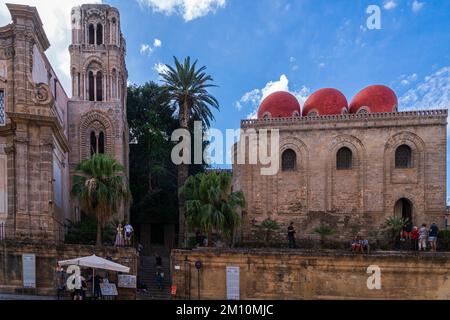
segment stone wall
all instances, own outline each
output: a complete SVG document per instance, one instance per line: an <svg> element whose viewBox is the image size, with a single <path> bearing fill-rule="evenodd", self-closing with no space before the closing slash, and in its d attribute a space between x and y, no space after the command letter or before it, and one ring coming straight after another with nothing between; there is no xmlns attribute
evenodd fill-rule
<svg viewBox="0 0 450 320"><path fill-rule="evenodd" d="M256 226L268 217L276 220L283 226L276 235L279 241L286 241L286 228L291 220L296 224L298 237L314 237L312 230L322 222L337 230L337 237L347 239L359 232L365 235L381 226L387 218L396 215L394 208L400 199L407 199L412 205L412 221L417 225L434 221L443 228L446 208L446 176L447 110L379 114L345 115L303 118L290 118L251 120L242 120L241 129L245 130L278 129L280 134L279 148L280 169L276 175L261 175L261 169L269 166L249 163L249 141L258 141L259 135L248 135L240 141L246 141L247 163L233 165L234 189L244 191L246 203L243 213L242 237L245 243L257 241L261 232ZM407 145L412 150L411 167L399 169L395 165L395 154L397 147ZM340 170L336 168L336 154L344 146L352 151L352 164L350 169ZM296 165L294 171L281 171L281 155L288 148L296 153Z"/></svg>
<svg viewBox="0 0 450 320"><path fill-rule="evenodd" d="M195 265L195 261L201 261L203 265L200 273L200 299L227 299L226 274L226 266L240 267L240 298L244 300L261 299L305 299L309 300L328 299L450 299L450 255L446 254L380 253L365 255L340 252L310 252L269 250L265 251L233 250L228 251L212 250L185 251L176 249L172 253L171 271L173 284L177 286L177 299L198 299L198 273ZM369 290L366 283L371 274L367 273L368 266L378 266L381 271L381 290Z"/></svg>
<svg viewBox="0 0 450 320"><path fill-rule="evenodd" d="M53 296L56 295L59 281L56 271L58 261L71 259L79 257L89 256L95 253L96 255L104 258L111 257L114 262L130 267L130 275L138 275L139 257L135 249L122 247L120 248L110 247L96 248L92 246L76 245L67 245L39 244L32 242L7 242L0 246L0 293L30 294L47 295ZM23 289L22 276L22 254L36 254L36 272L37 290L28 291ZM136 290L119 288L119 299L135 299L136 295ZM117 279L115 271L108 274L109 281L117 284Z"/></svg>

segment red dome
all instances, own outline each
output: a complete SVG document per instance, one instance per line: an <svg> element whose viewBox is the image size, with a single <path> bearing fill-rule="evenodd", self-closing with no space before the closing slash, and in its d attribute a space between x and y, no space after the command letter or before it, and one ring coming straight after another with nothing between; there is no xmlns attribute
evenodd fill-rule
<svg viewBox="0 0 450 320"><path fill-rule="evenodd" d="M385 112L396 112L398 105L398 100L396 95L394 91L386 86L380 85L372 85L360 91L353 99L350 104L349 113L357 113L361 110L366 110L366 112L378 113Z"/></svg>
<svg viewBox="0 0 450 320"><path fill-rule="evenodd" d="M300 105L296 97L288 92L278 91L280 92L274 92L264 99L259 108L258 113L258 119L261 119L267 116L270 118L291 117L296 116L300 116L301 112L300 109Z"/></svg>
<svg viewBox="0 0 450 320"><path fill-rule="evenodd" d="M348 107L348 103L346 97L339 91L335 89L331 88L323 88L313 93L307 100L303 108L303 116L314 115L320 116L327 115L336 115L340 114L347 113Z"/></svg>

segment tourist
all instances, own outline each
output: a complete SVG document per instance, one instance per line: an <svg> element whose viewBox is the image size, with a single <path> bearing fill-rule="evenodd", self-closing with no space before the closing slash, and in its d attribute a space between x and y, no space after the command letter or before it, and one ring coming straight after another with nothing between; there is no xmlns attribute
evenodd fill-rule
<svg viewBox="0 0 450 320"><path fill-rule="evenodd" d="M407 219L403 227L402 238L406 240L410 240L411 238L411 234L413 226L411 221L409 220L411 219Z"/></svg>
<svg viewBox="0 0 450 320"><path fill-rule="evenodd" d="M359 236L355 236L352 241L351 244L351 248L352 252L358 252L360 249L360 243L358 237Z"/></svg>
<svg viewBox="0 0 450 320"><path fill-rule="evenodd" d="M360 237L359 236L360 249L361 253L362 253L366 252L369 253L369 241L367 239L363 239Z"/></svg>
<svg viewBox="0 0 450 320"><path fill-rule="evenodd" d="M196 242L196 246L199 247L203 245L203 237L200 231L198 229L196 232L196 238L195 236Z"/></svg>
<svg viewBox="0 0 450 320"><path fill-rule="evenodd" d="M93 282L94 290L94 298L96 298L98 299L102 297L101 288L101 286L100 285L103 279L100 275L96 274L95 277L90 276L92 277L86 282Z"/></svg>
<svg viewBox="0 0 450 320"><path fill-rule="evenodd" d="M428 233L428 231L426 227L427 226L426 224L422 224L421 228L419 230L419 251L425 251L427 247Z"/></svg>
<svg viewBox="0 0 450 320"><path fill-rule="evenodd" d="M161 268L162 267L158 267L156 273L156 281L159 289L162 290L163 288L164 273L163 272Z"/></svg>
<svg viewBox="0 0 450 320"><path fill-rule="evenodd" d="M417 226L414 226L414 227L411 232L410 236L411 240L411 249L414 251L418 251L419 232L419 231Z"/></svg>
<svg viewBox="0 0 450 320"><path fill-rule="evenodd" d="M434 221L430 227L429 234L429 241L431 249L431 251L436 252L437 246L437 239L439 231L439 229Z"/></svg>
<svg viewBox="0 0 450 320"><path fill-rule="evenodd" d="M125 230L125 245L130 246L131 244L131 240L132 234L134 230L131 224L127 223L124 228Z"/></svg>
<svg viewBox="0 0 450 320"><path fill-rule="evenodd" d="M296 246L295 236L296 232L294 228L294 222L291 222L288 228L288 244L289 248L295 248Z"/></svg>
<svg viewBox="0 0 450 320"><path fill-rule="evenodd" d="M123 237L124 229L121 223L120 222L116 229L117 233L116 232L116 237L114 246L123 246L124 244L124 239Z"/></svg>

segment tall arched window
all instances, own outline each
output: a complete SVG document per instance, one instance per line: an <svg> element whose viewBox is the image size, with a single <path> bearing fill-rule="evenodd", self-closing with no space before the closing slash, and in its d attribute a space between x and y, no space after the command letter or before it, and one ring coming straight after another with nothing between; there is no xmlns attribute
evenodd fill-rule
<svg viewBox="0 0 450 320"><path fill-rule="evenodd" d="M336 168L339 170L344 170L351 169L352 167L352 152L349 148L345 147L342 148L338 150L336 157Z"/></svg>
<svg viewBox="0 0 450 320"><path fill-rule="evenodd" d="M99 45L103 44L103 25L99 23L98 25L97 23L96 37L97 35L97 45Z"/></svg>
<svg viewBox="0 0 450 320"><path fill-rule="evenodd" d="M113 18L112 19L112 27L110 39L111 39L111 44L116 44L116 34L117 30L116 19L115 17Z"/></svg>
<svg viewBox="0 0 450 320"><path fill-rule="evenodd" d="M100 154L104 154L105 152L105 136L102 130L99 134L98 143L98 153Z"/></svg>
<svg viewBox="0 0 450 320"><path fill-rule="evenodd" d="M103 101L103 78L102 80L103 75L101 71L98 71L96 75L96 101Z"/></svg>
<svg viewBox="0 0 450 320"><path fill-rule="evenodd" d="M88 31L88 43L93 45L94 43L95 45L95 29L93 24L89 24Z"/></svg>
<svg viewBox="0 0 450 320"><path fill-rule="evenodd" d="M395 156L395 167L398 168L408 168L412 167L412 151L410 147L406 145L401 145L396 149Z"/></svg>
<svg viewBox="0 0 450 320"><path fill-rule="evenodd" d="M90 134L90 152L91 156L92 156L97 153L97 141L96 134L93 130Z"/></svg>
<svg viewBox="0 0 450 320"><path fill-rule="evenodd" d="M98 133L94 131L91 131L90 136L90 153L92 157L95 154L104 154L105 152L105 135L103 131L98 132Z"/></svg>
<svg viewBox="0 0 450 320"><path fill-rule="evenodd" d="M95 101L95 93L94 89L95 85L95 80L93 71L89 71L88 78L88 83L89 97L89 101Z"/></svg>
<svg viewBox="0 0 450 320"><path fill-rule="evenodd" d="M112 75L111 96L113 99L117 99L118 95L117 94L117 81L118 83L117 72L115 68L112 71Z"/></svg>
<svg viewBox="0 0 450 320"><path fill-rule="evenodd" d="M294 171L296 168L297 157L295 151L291 150L292 149L288 149L284 151L282 155L282 171Z"/></svg>

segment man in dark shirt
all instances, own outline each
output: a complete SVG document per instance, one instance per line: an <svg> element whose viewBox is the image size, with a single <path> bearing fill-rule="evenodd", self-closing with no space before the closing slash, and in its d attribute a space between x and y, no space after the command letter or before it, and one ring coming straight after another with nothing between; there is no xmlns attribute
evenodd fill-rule
<svg viewBox="0 0 450 320"><path fill-rule="evenodd" d="M294 228L294 224L295 223L291 222L288 228L288 236L289 248L294 248L296 247L295 238L295 234L296 232Z"/></svg>
<svg viewBox="0 0 450 320"><path fill-rule="evenodd" d="M437 236L438 238L439 229L436 224L437 223L433 222L430 228L429 233L429 242L431 247L431 251L436 252L437 246Z"/></svg>

